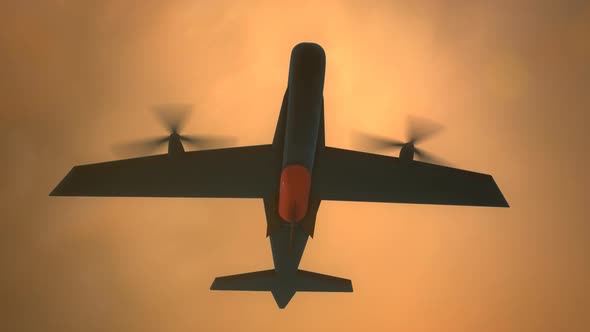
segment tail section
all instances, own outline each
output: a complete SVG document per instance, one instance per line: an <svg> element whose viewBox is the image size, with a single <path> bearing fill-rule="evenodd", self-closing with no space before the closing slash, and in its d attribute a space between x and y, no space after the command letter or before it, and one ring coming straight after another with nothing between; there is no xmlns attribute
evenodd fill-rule
<svg viewBox="0 0 590 332"><path fill-rule="evenodd" d="M257 291L267 291L271 292L279 308L285 308L297 291L312 292L353 292L351 280L306 271L302 270L298 270L295 275L279 275L273 270L261 271L221 277L217 277L211 286L211 290Z"/></svg>
<svg viewBox="0 0 590 332"><path fill-rule="evenodd" d="M210 288L212 290L223 290L246 291L272 291L275 281L275 270L265 270L263 271L253 272L241 274L219 277L216 278Z"/></svg>
<svg viewBox="0 0 590 332"><path fill-rule="evenodd" d="M296 290L304 292L353 292L352 284L351 280L302 270L298 270L296 274Z"/></svg>

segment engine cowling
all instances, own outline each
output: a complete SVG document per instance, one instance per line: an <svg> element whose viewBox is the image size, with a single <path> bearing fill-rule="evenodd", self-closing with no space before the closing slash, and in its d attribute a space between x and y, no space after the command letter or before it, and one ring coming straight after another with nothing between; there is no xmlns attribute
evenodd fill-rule
<svg viewBox="0 0 590 332"><path fill-rule="evenodd" d="M279 198L279 205L278 212L282 219L287 222L300 222L305 216L308 209L311 180L311 175L308 169L304 165L293 164L285 167L282 172L280 181Z"/></svg>

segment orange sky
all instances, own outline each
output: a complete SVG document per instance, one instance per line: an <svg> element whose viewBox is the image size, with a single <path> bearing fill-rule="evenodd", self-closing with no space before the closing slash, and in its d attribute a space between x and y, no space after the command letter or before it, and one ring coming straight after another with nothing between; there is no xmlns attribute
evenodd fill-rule
<svg viewBox="0 0 590 332"><path fill-rule="evenodd" d="M4 1L0 6L0 121L2 158L0 180L0 331L341 331L586 331L590 329L590 240L588 130L590 102L590 6L583 1L455 1L350 1L114 1ZM355 149L350 137L356 129L403 139L407 114L430 118L446 126L446 131L422 146L460 168L492 174L510 203L511 209L332 202L322 202L314 239L310 241L301 265L303 269L353 279L354 294L297 293L285 311L278 311L270 293L209 292L213 277L271 268L272 262L261 200L181 199L66 198L46 196L73 165L113 159L111 144L164 133L147 108L156 102L193 102L196 110L184 131L236 136L240 145L265 144L271 140L286 82L290 49L301 40L321 43L327 54L325 97L327 145Z"/></svg>

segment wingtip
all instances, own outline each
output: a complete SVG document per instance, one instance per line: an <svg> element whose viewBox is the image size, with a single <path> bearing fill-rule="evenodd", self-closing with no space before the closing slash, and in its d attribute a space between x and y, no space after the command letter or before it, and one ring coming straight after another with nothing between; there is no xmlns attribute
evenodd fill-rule
<svg viewBox="0 0 590 332"><path fill-rule="evenodd" d="M71 181L72 175L77 166L75 166L66 174L49 194L49 196L72 196L68 194L68 185Z"/></svg>
<svg viewBox="0 0 590 332"><path fill-rule="evenodd" d="M66 178L63 179L49 194L49 196L72 196L68 194L67 189L65 186L65 183L67 179L67 175Z"/></svg>
<svg viewBox="0 0 590 332"><path fill-rule="evenodd" d="M502 193L500 193L501 197L501 204L499 205L500 207L509 208L510 206L508 202Z"/></svg>
<svg viewBox="0 0 590 332"><path fill-rule="evenodd" d="M510 206L508 202L504 199L501 200L495 203L488 205L489 207L504 208L510 208Z"/></svg>
<svg viewBox="0 0 590 332"><path fill-rule="evenodd" d="M49 196L60 196L58 191L59 185L55 187L48 195Z"/></svg>
<svg viewBox="0 0 590 332"><path fill-rule="evenodd" d="M212 283L209 289L212 290L216 290L216 287L215 289L217 278L215 278Z"/></svg>

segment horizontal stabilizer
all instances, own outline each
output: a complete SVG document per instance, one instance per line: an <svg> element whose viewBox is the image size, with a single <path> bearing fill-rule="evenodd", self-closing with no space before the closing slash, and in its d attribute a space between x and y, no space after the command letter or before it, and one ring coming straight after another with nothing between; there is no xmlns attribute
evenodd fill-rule
<svg viewBox="0 0 590 332"><path fill-rule="evenodd" d="M219 277L215 279L210 288L212 290L254 291L270 291L272 294L279 308L285 308L297 291L310 292L353 292L351 280L306 271L302 270L298 270L295 275L284 275L280 276L273 270L262 271Z"/></svg>
<svg viewBox="0 0 590 332"><path fill-rule="evenodd" d="M216 278L210 288L212 290L224 290L247 291L272 291L275 281L275 269L272 270L267 270L227 276L219 277Z"/></svg>
<svg viewBox="0 0 590 332"><path fill-rule="evenodd" d="M353 290L351 280L307 271L301 270L297 270L296 287L296 291L313 292L352 292Z"/></svg>

